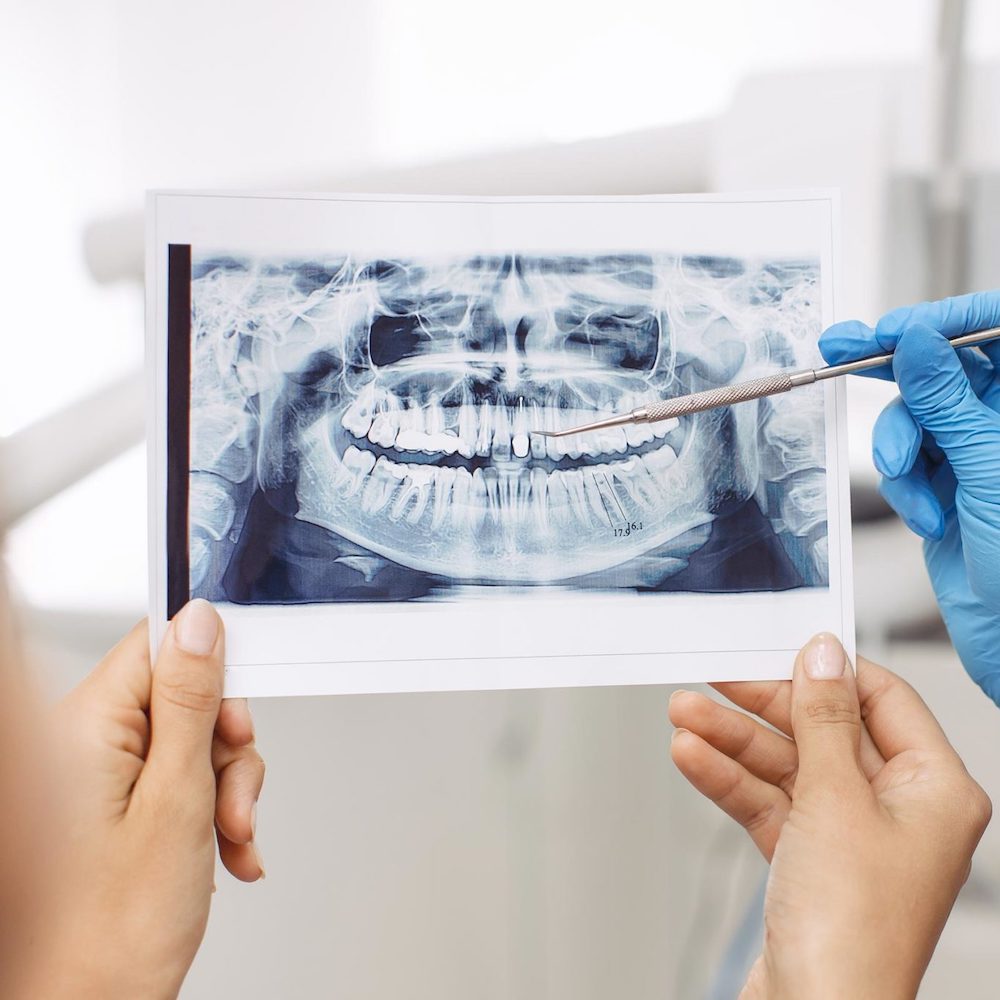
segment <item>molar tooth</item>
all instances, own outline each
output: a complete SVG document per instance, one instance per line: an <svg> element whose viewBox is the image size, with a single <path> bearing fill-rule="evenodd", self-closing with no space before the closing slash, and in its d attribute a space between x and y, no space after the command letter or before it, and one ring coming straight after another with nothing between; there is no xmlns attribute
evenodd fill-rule
<svg viewBox="0 0 1000 1000"><path fill-rule="evenodd" d="M337 484L341 489L344 495L350 496L357 492L366 477L373 469L375 462L375 457L371 452L361 450L352 445L347 448L344 454L342 468L346 474L343 481Z"/></svg>
<svg viewBox="0 0 1000 1000"><path fill-rule="evenodd" d="M670 445L664 444L653 451L646 454L642 459L647 467L653 475L658 475L666 471L669 467L673 465L677 457L676 453Z"/></svg>
<svg viewBox="0 0 1000 1000"><path fill-rule="evenodd" d="M396 439L397 426L393 418L385 413L379 413L374 418L372 425L368 432L368 440L383 447L390 447Z"/></svg>
<svg viewBox="0 0 1000 1000"><path fill-rule="evenodd" d="M676 429L679 425L679 419L675 417L666 420L658 421L646 425L651 428L654 436L659 439L664 438L667 434Z"/></svg>
<svg viewBox="0 0 1000 1000"><path fill-rule="evenodd" d="M654 434L649 424L629 424L624 427L624 431L629 448L638 448L654 439Z"/></svg>
<svg viewBox="0 0 1000 1000"><path fill-rule="evenodd" d="M361 498L362 509L367 513L379 513L391 499L405 474L404 468L392 462L381 456L376 463L368 479Z"/></svg>
<svg viewBox="0 0 1000 1000"><path fill-rule="evenodd" d="M625 492L632 501L642 509L646 509L652 506L654 499L654 495L645 483L650 478L648 471L642 463L642 458L635 456L624 462L616 463L610 467L614 479Z"/></svg>
<svg viewBox="0 0 1000 1000"><path fill-rule="evenodd" d="M372 418L370 408L365 397L358 397L347 407L341 419L341 424L357 438L365 438L372 425Z"/></svg>
<svg viewBox="0 0 1000 1000"><path fill-rule="evenodd" d="M430 481L434 470L410 466L406 478L398 491L396 498L389 512L390 520L397 521L405 515L406 521L412 525L417 523L426 508L430 491Z"/></svg>

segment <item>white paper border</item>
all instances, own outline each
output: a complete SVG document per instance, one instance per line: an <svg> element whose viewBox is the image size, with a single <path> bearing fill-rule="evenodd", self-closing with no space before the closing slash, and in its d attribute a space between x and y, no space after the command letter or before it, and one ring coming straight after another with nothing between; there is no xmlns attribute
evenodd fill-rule
<svg viewBox="0 0 1000 1000"><path fill-rule="evenodd" d="M589 594L536 591L529 596L490 598L489 606L449 602L249 607L218 605L227 627L226 696L355 693L640 684L788 677L796 650L817 630L836 631L854 659L854 621L844 384L824 384L827 419L827 503L830 586L772 594ZM377 253L486 252L484 232L502 247L528 252L616 249L755 256L808 254L820 257L823 326L835 321L839 300L839 195L831 190L774 193L605 197L440 198L431 196L151 192L147 200L146 327L147 339L151 640L155 651L166 629L166 248L170 242L270 254L344 251ZM359 229L373 206L384 205L398 221L397 231L359 242L356 231L340 245L320 215L354 216ZM760 230L743 224L721 243L717 235L697 241L691 234L718 227L735 206L765 206L769 224ZM662 232L648 220L662 203L672 205L676 227ZM556 237L550 220L539 220L538 206L568 209ZM486 633L498 656L469 656ZM425 232L413 223L432 206L435 226ZM708 650L703 618L718 604ZM463 246L473 207L482 219ZM781 228L804 226L798 246ZM782 634L775 635L774 604L780 605ZM596 622L596 631L586 634L574 625ZM367 629L363 618L378 615L378 628ZM516 230L516 240L502 232L506 226ZM498 614L508 625L497 631ZM345 617L352 628L337 627Z"/></svg>

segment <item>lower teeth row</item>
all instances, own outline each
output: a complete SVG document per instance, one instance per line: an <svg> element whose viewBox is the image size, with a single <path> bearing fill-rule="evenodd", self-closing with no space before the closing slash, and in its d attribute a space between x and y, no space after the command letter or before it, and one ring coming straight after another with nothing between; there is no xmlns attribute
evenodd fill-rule
<svg viewBox="0 0 1000 1000"><path fill-rule="evenodd" d="M667 444L644 456L573 470L546 472L540 468L498 469L490 467L474 470L398 463L352 446L346 450L333 487L344 497L355 497L365 514L385 514L390 520L416 524L427 517L431 527L463 520L472 530L486 523L509 527L531 518L543 526L551 521L577 524L582 527L607 529L651 509L662 496L662 474L676 461L676 452Z"/></svg>

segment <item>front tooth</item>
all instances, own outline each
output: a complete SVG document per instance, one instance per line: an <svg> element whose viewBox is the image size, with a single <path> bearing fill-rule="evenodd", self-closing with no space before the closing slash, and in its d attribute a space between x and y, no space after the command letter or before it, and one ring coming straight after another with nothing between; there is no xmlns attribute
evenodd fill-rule
<svg viewBox="0 0 1000 1000"><path fill-rule="evenodd" d="M476 454L484 457L489 455L493 437L493 407L484 401L479 407L479 423Z"/></svg>
<svg viewBox="0 0 1000 1000"><path fill-rule="evenodd" d="M529 434L529 440L532 457L536 459L545 459L547 451L546 438L538 434ZM532 409L532 425L535 430L549 429L548 415L551 411L533 404Z"/></svg>
<svg viewBox="0 0 1000 1000"><path fill-rule="evenodd" d="M492 446L492 454L495 459L504 460L509 460L511 456L511 449L512 441L507 408L502 404L494 407L494 428Z"/></svg>
<svg viewBox="0 0 1000 1000"><path fill-rule="evenodd" d="M541 469L534 466L530 471L531 483L531 509L538 527L544 532L548 527L548 509L547 482L550 477Z"/></svg>
<svg viewBox="0 0 1000 1000"><path fill-rule="evenodd" d="M439 404L435 403L426 407L424 414L424 429L429 436L434 436L445 432L445 422L443 409Z"/></svg>
<svg viewBox="0 0 1000 1000"><path fill-rule="evenodd" d="M529 434L530 430L527 410L522 399L518 404L513 423L512 449L517 458L527 458L530 446Z"/></svg>
<svg viewBox="0 0 1000 1000"><path fill-rule="evenodd" d="M434 504L431 525L432 531L440 528L450 508L452 490L456 477L456 470L446 466L434 470Z"/></svg>
<svg viewBox="0 0 1000 1000"><path fill-rule="evenodd" d="M385 413L380 413L375 416L367 436L370 441L383 447L391 447L396 439L397 426L395 420Z"/></svg>
<svg viewBox="0 0 1000 1000"><path fill-rule="evenodd" d="M608 522L611 516L604 501L597 477L601 476L606 482L608 466L604 465L598 465L586 470L582 473L587 501L596 520L601 524Z"/></svg>
<svg viewBox="0 0 1000 1000"><path fill-rule="evenodd" d="M485 489L487 509L490 520L496 524L502 525L504 516L504 504L500 494L499 472L494 466L487 466L481 470L477 469L473 476L474 489L476 489L476 478L479 477Z"/></svg>
<svg viewBox="0 0 1000 1000"><path fill-rule="evenodd" d="M472 475L469 499L469 526L472 531L477 531L488 513L487 487L483 475L482 469L477 468Z"/></svg>
<svg viewBox="0 0 1000 1000"><path fill-rule="evenodd" d="M590 519L586 502L582 473L576 470L571 470L564 473L564 480L569 496L569 507L582 527L590 527Z"/></svg>
<svg viewBox="0 0 1000 1000"><path fill-rule="evenodd" d="M460 526L471 525L471 498L472 476L466 468L457 468L455 472L455 476L452 487L451 507L455 523Z"/></svg>
<svg viewBox="0 0 1000 1000"><path fill-rule="evenodd" d="M570 501L564 478L563 471L556 470L547 477L546 486L548 505L548 511L554 521L559 524L567 524L570 517L569 511Z"/></svg>
<svg viewBox="0 0 1000 1000"><path fill-rule="evenodd" d="M478 424L476 409L473 405L462 405L459 409L458 432L459 442L458 451L464 458L470 458L477 452Z"/></svg>

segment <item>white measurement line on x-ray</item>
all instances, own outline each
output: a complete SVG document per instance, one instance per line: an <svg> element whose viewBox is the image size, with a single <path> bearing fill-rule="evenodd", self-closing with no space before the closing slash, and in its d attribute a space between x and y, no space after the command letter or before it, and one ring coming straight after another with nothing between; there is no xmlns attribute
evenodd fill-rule
<svg viewBox="0 0 1000 1000"><path fill-rule="evenodd" d="M609 495L614 506L620 515L621 523L626 523L627 519L625 513L617 496L609 481L606 473L602 473L600 476L594 475L595 483L597 484L604 508L609 518L609 523L611 527L615 527L615 522L608 504L605 494Z"/></svg>

